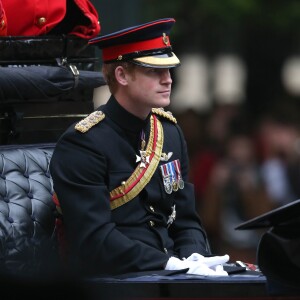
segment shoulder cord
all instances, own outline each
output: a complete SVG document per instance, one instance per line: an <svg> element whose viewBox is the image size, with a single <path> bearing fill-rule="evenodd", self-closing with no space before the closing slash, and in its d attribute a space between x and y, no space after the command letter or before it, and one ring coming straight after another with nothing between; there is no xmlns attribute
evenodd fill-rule
<svg viewBox="0 0 300 300"><path fill-rule="evenodd" d="M128 202L138 195L144 187L148 184L152 177L159 163L162 152L164 138L162 125L156 116L152 115L150 119L150 134L146 150L145 150L147 158L149 158L149 163L147 163L145 167L141 167L141 164L139 164L131 176L118 187L111 191L110 194L111 208L112 210Z"/></svg>

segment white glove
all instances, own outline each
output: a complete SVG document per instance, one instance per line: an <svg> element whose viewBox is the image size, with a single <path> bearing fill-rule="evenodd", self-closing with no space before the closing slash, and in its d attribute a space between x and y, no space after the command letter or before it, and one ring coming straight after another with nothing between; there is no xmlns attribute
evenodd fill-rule
<svg viewBox="0 0 300 300"><path fill-rule="evenodd" d="M196 266L193 265L194 268L190 268L188 272L186 273L190 274L194 274L210 276L228 276L228 274L223 268L223 264L229 261L229 256L227 255L219 256L205 257L201 255L198 253L194 253L191 255L186 259L183 261L196 262Z"/></svg>
<svg viewBox="0 0 300 300"><path fill-rule="evenodd" d="M197 253L195 253L186 259L182 260L175 257L172 257L169 259L165 268L167 270L174 270L189 269L186 274L193 274L205 276L228 276L227 272L223 270L222 264L227 262L229 259L229 255L209 257L205 257Z"/></svg>

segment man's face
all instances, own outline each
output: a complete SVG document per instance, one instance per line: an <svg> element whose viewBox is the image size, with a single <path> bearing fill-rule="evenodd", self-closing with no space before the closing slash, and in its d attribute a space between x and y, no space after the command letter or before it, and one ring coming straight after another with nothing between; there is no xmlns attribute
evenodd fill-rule
<svg viewBox="0 0 300 300"><path fill-rule="evenodd" d="M153 108L164 107L170 104L170 99L172 80L169 69L167 68L152 68L146 67L136 66L133 73L130 77L128 81L128 91L130 95L131 100L138 106L142 106L149 109Z"/></svg>

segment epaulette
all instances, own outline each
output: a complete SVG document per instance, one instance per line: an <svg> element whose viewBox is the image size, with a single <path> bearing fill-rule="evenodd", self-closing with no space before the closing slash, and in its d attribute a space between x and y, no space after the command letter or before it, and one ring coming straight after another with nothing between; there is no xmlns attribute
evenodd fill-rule
<svg viewBox="0 0 300 300"><path fill-rule="evenodd" d="M166 118L176 124L177 124L177 120L176 119L173 115L172 112L168 111L165 111L164 108L152 108L152 111L153 113Z"/></svg>
<svg viewBox="0 0 300 300"><path fill-rule="evenodd" d="M85 118L80 121L75 125L75 129L83 133L87 132L87 131L95 125L97 124L105 118L105 114L101 111L94 111Z"/></svg>

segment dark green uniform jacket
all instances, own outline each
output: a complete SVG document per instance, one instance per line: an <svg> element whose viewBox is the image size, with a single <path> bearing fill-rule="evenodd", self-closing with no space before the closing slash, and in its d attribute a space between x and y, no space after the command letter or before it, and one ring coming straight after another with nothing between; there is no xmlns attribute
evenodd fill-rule
<svg viewBox="0 0 300 300"><path fill-rule="evenodd" d="M77 130L72 126L64 133L58 142L51 160L51 173L54 184L54 189L61 205L64 226L73 267L76 266L88 274L119 274L131 272L158 270L163 270L170 256L186 257L195 252L205 255L209 254L205 233L195 211L195 201L193 185L187 182L188 170L188 161L186 145L182 132L177 124L162 115L157 116L161 123L163 128L164 139L162 153L173 153L168 162L179 159L181 167L181 174L185 182L183 188L168 194L165 190L163 178L160 166L167 163L161 160L150 181L137 196L130 201L114 209L110 205L110 192L127 180L139 164L136 160L141 146L141 132L145 132L146 142L149 137L150 116L144 121L134 116L122 108L112 96L106 104L98 108L105 114L105 118L83 133ZM176 217L172 224L167 224L175 203Z"/></svg>

